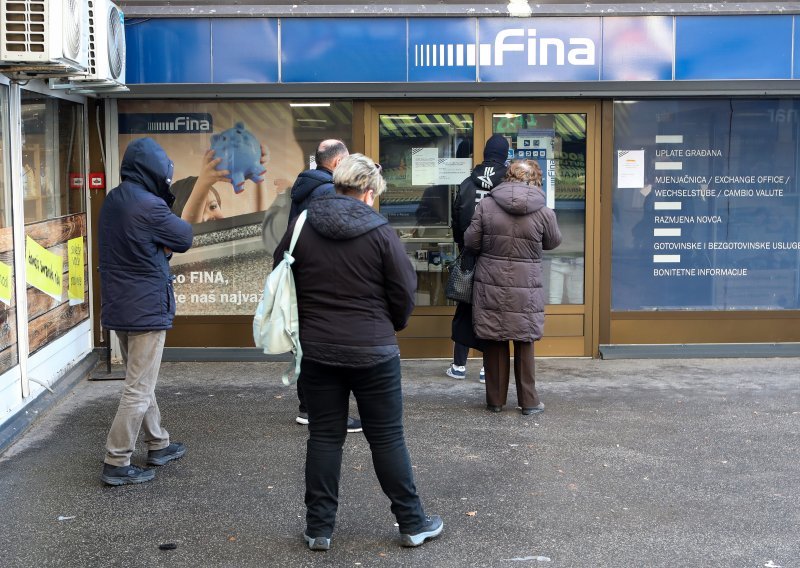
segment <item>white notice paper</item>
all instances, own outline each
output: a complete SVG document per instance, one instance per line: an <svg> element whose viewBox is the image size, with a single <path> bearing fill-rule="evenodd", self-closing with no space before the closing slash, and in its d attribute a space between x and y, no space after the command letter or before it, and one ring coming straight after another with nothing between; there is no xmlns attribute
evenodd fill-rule
<svg viewBox="0 0 800 568"><path fill-rule="evenodd" d="M437 170L438 148L412 148L411 152L412 156L412 185L417 186L428 186L437 184Z"/></svg>
<svg viewBox="0 0 800 568"><path fill-rule="evenodd" d="M639 189L644 187L644 150L618 150L618 162L617 166L618 174L617 188L625 188L634 188Z"/></svg>
<svg viewBox="0 0 800 568"><path fill-rule="evenodd" d="M459 185L471 174L472 158L438 158L438 165L437 184L442 185Z"/></svg>

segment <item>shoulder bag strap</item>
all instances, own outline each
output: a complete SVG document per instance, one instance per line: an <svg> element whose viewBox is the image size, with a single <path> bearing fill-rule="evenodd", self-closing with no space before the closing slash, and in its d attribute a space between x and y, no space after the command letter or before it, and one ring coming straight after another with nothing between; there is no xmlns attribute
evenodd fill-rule
<svg viewBox="0 0 800 568"><path fill-rule="evenodd" d="M292 237L288 251L289 255L291 255L298 239L302 228L305 222L307 215L307 210L303 210L298 217L294 228Z"/></svg>

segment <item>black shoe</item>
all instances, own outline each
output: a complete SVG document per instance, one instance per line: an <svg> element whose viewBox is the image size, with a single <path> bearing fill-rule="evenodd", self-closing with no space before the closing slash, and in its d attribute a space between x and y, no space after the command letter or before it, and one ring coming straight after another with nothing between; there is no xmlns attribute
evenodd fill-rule
<svg viewBox="0 0 800 568"><path fill-rule="evenodd" d="M311 537L304 533L304 539L307 543L310 550L321 551L326 551L330 549L331 543L331 538L327 537Z"/></svg>
<svg viewBox="0 0 800 568"><path fill-rule="evenodd" d="M528 416L529 415L533 415L541 413L544 411L545 405L540 402L536 407L526 408L522 408L521 411L522 415Z"/></svg>
<svg viewBox="0 0 800 568"><path fill-rule="evenodd" d="M171 443L165 448L158 450L154 450L148 451L147 465L162 466L173 460L181 458L186 452L186 448L184 444L175 442L176 443Z"/></svg>
<svg viewBox="0 0 800 568"><path fill-rule="evenodd" d="M102 481L108 485L115 486L143 483L153 480L155 476L155 471L139 467L134 465L122 466L115 466L108 464L104 464L101 477Z"/></svg>
<svg viewBox="0 0 800 568"><path fill-rule="evenodd" d="M502 406L488 405L488 403L486 407L488 411L498 413L502 411Z"/></svg>
<svg viewBox="0 0 800 568"><path fill-rule="evenodd" d="M426 540L437 537L443 531L443 522L440 516L436 515L426 516L426 522L419 530L412 534L401 533L401 545L407 547L416 547L422 545Z"/></svg>
<svg viewBox="0 0 800 568"><path fill-rule="evenodd" d="M347 425L347 433L353 433L362 432L362 424L360 420L352 417L348 416Z"/></svg>

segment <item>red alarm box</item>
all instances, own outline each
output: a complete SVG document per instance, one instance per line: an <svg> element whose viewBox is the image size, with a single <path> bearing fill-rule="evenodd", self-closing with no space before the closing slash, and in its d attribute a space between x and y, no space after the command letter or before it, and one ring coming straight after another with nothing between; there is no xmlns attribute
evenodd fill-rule
<svg viewBox="0 0 800 568"><path fill-rule="evenodd" d="M82 189L84 186L84 179L83 175L76 173L69 173L69 187L72 189Z"/></svg>
<svg viewBox="0 0 800 568"><path fill-rule="evenodd" d="M105 174L101 172L93 172L89 174L89 189L105 189Z"/></svg>

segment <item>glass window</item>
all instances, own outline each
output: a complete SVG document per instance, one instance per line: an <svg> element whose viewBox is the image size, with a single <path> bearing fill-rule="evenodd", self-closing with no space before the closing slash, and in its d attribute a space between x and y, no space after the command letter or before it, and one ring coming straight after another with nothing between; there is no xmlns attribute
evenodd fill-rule
<svg viewBox="0 0 800 568"><path fill-rule="evenodd" d="M264 274L271 268L272 252L287 229L290 201L289 191L299 173L311 167L319 142L328 138L342 139L350 148L352 141L352 102L239 100L229 101L155 101L125 100L118 103L120 157L133 139L148 136L157 141L173 161L175 167L172 190L176 197L173 212L192 223L195 236L193 246L187 253L174 255L170 265L176 277L175 288L178 316L230 315L252 315L262 291ZM236 185L229 180L214 179L214 157L235 146L242 160L230 174ZM262 220L266 228L266 238L262 242Z"/></svg>
<svg viewBox="0 0 800 568"><path fill-rule="evenodd" d="M0 374L17 364L18 360L16 314L16 306L14 284L13 236L11 206L11 191L9 173L9 161L8 96L8 87L0 84Z"/></svg>
<svg viewBox="0 0 800 568"><path fill-rule="evenodd" d="M28 311L29 353L34 353L89 317L86 251L86 208L84 184L85 168L84 108L82 104L24 91L21 98L23 183L27 265L26 271Z"/></svg>
<svg viewBox="0 0 800 568"><path fill-rule="evenodd" d="M613 211L612 302L613 310L713 310L800 309L798 277L800 273L800 206L797 183L800 142L800 100L732 100L622 101L615 103L615 163Z"/></svg>
<svg viewBox="0 0 800 568"><path fill-rule="evenodd" d="M84 174L84 138L83 105L72 102L23 91L21 109L23 125L22 129L23 143L23 181L25 222L28 223L85 212L85 205L83 180Z"/></svg>
<svg viewBox="0 0 800 568"><path fill-rule="evenodd" d="M543 264L544 285L549 304L584 304L585 207L586 189L586 115L574 113L513 113L493 114L493 132L505 135L509 141L511 159L533 159L538 161L542 170L548 206L555 210L563 239L562 244L553 251L544 251Z"/></svg>
<svg viewBox="0 0 800 568"><path fill-rule="evenodd" d="M405 245L407 254L416 267L418 278L416 306L434 306L454 304L444 296L448 273L442 269L454 259L456 253L450 224L452 203L460 183L469 176L472 168L473 114L405 114L384 114L379 117L379 151L388 190L380 197L379 209L397 231Z"/></svg>

